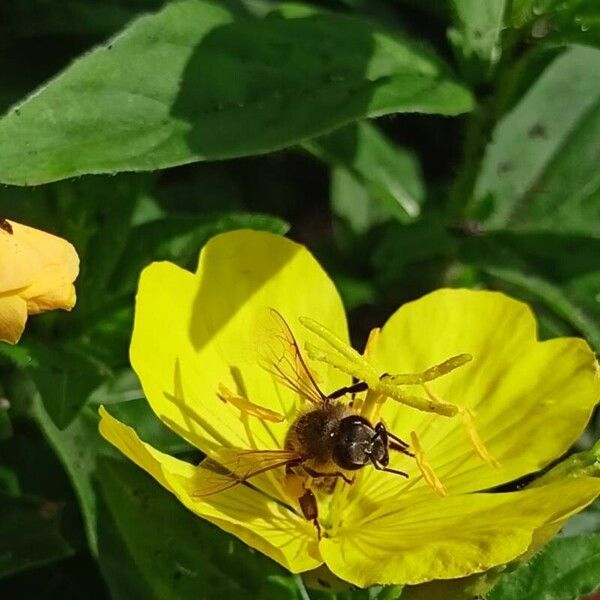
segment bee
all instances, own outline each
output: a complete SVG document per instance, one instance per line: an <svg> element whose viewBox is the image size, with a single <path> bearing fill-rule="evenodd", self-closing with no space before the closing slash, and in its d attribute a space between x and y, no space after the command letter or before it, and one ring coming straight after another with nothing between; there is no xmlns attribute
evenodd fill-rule
<svg viewBox="0 0 600 600"><path fill-rule="evenodd" d="M0 217L0 229L10 234L13 234L13 228L11 224L7 219L3 218Z"/></svg>
<svg viewBox="0 0 600 600"><path fill-rule="evenodd" d="M394 450L409 456L414 456L406 442L387 430L383 422L374 424L354 410L351 404L343 402L341 398L368 389L362 381L340 388L329 394L323 392L307 364L289 325L281 314L274 309L269 309L270 319L269 342L259 357L259 363L279 382L299 395L309 405L296 418L287 432L283 450L247 450L223 448L199 466L209 471L192 495L197 498L204 498L248 481L255 476L277 468L284 468L289 490L294 488L302 514L306 519L313 522L320 536L317 502L311 485L306 484L307 480L317 483L316 487L322 489L340 479L349 484L354 483L350 475L366 466L408 478L406 472L389 467L389 451Z"/></svg>

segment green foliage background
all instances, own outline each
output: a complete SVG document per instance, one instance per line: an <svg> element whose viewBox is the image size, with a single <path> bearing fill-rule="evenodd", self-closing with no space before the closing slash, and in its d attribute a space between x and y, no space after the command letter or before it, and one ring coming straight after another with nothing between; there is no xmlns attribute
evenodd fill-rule
<svg viewBox="0 0 600 600"><path fill-rule="evenodd" d="M299 4L251 0L14 0L0 8L0 109L0 215L59 234L74 243L83 261L74 312L33 317L19 346L0 345L0 590L7 595L74 598L257 598L308 599L474 598L485 593L489 600L578 598L600 586L600 513L597 505L571 521L564 533L532 560L479 578L431 587L318 591L207 523L195 518L137 468L121 459L97 434L97 405L103 403L156 447L196 459L196 451L164 428L149 411L127 359L135 288L140 269L153 260L166 259L193 269L200 246L217 233L246 226L285 234L308 245L334 277L348 309L356 343L402 303L443 285L500 289L531 303L539 319L541 336L578 335L600 350L600 2L593 0L337 0ZM597 416L576 449L588 448L600 433Z"/></svg>

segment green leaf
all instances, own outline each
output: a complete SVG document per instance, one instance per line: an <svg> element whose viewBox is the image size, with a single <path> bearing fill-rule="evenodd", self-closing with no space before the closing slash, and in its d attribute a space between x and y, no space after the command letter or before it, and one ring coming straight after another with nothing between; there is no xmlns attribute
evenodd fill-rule
<svg viewBox="0 0 600 600"><path fill-rule="evenodd" d="M600 586L600 534L554 539L528 563L519 567L511 573L505 575L485 599L489 600L574 600L592 592Z"/></svg>
<svg viewBox="0 0 600 600"><path fill-rule="evenodd" d="M452 0L455 26L448 30L449 38L457 52L465 73L468 78L475 81L486 78L490 73L492 67L499 61L501 54L501 36L504 26L504 17L506 10L507 0Z"/></svg>
<svg viewBox="0 0 600 600"><path fill-rule="evenodd" d="M486 229L506 228L525 230L547 230L585 233L600 236L600 172L598 168L600 157L598 142L600 138L600 50L580 46L568 49L552 62L514 109L501 120L485 153L481 172L476 184L473 201L468 209L469 216L478 219Z"/></svg>
<svg viewBox="0 0 600 600"><path fill-rule="evenodd" d="M203 598L263 598L300 599L298 591L291 583L292 577L274 563L185 509L175 498L133 464L125 462L106 459L100 462L99 477L100 487L115 527L141 580L150 592L150 597L165 600L196 598L201 589ZM119 572L116 579L112 570L104 569L104 574L116 589L116 597L124 596L120 591L122 585L127 583L127 573ZM110 558L112 548L106 548L106 555Z"/></svg>
<svg viewBox="0 0 600 600"><path fill-rule="evenodd" d="M45 0L15 0L7 4L3 12L2 34L16 34L30 37L57 34L103 35L112 33L124 25L143 10L157 9L162 5L162 0L63 0L59 2L49 2Z"/></svg>
<svg viewBox="0 0 600 600"><path fill-rule="evenodd" d="M0 578L73 555L74 550L64 538L60 531L61 507L58 503L31 497L13 497L0 492Z"/></svg>
<svg viewBox="0 0 600 600"><path fill-rule="evenodd" d="M557 44L579 43L589 45L600 46L600 6L597 1L583 0L513 0L511 8L511 21L514 26L524 28L532 38L543 39L546 43Z"/></svg>
<svg viewBox="0 0 600 600"><path fill-rule="evenodd" d="M402 222L410 222L419 216L425 193L424 185L417 160L412 153L395 145L374 125L364 121L304 143L303 147L313 154L323 159L334 167L332 178L332 201L334 212L348 221L354 231L361 234L376 223L395 218Z"/></svg>
<svg viewBox="0 0 600 600"><path fill-rule="evenodd" d="M157 169L199 160L211 160L269 152L331 130L356 119L398 112L419 112L455 115L472 109L471 93L448 76L442 63L414 43L360 19L291 7L262 19L237 17L220 5L200 0L184 0L169 4L159 13L141 18L107 44L86 55L0 120L0 182L29 186L80 174Z"/></svg>
<svg viewBox="0 0 600 600"><path fill-rule="evenodd" d="M33 361L28 367L28 371L38 390L49 415L59 429L64 429L74 418L85 403L93 390L97 388L105 377L109 376L107 369L74 344L54 344L51 349L42 344L30 342L29 348Z"/></svg>
<svg viewBox="0 0 600 600"><path fill-rule="evenodd" d="M32 413L48 441L62 462L74 487L82 513L88 541L92 554L97 555L98 550L97 525L97 500L94 482L98 457L103 456L113 457L121 455L98 434L99 417L97 410L99 404L109 405L111 413L126 423L135 427L145 441L163 451L172 454L187 453L191 450L190 446L164 426L153 413L146 401L142 397L138 379L130 369L126 369L95 390L84 407L65 429L60 430L48 415L39 397L33 399Z"/></svg>
<svg viewBox="0 0 600 600"><path fill-rule="evenodd" d="M85 407L71 423L63 430L58 429L46 412L39 398L35 398L33 404L33 415L48 441L62 462L73 485L79 504L83 518L88 544L93 555L97 555L97 514L96 497L93 485L93 477L95 473L97 456L101 454L117 455L111 446L101 438L98 432L98 426L99 418L95 407Z"/></svg>
<svg viewBox="0 0 600 600"><path fill-rule="evenodd" d="M584 534L595 533L600 534L600 500L597 500L585 510L577 514L568 520L561 534L565 536L574 536Z"/></svg>

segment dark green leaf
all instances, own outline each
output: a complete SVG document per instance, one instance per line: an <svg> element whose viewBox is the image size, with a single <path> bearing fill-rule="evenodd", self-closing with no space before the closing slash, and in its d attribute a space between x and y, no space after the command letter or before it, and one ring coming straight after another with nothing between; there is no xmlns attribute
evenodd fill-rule
<svg viewBox="0 0 600 600"><path fill-rule="evenodd" d="M600 534L600 500L597 500L585 510L577 514L567 521L566 525L561 533L566 536L574 536L593 533Z"/></svg>
<svg viewBox="0 0 600 600"><path fill-rule="evenodd" d="M551 63L518 105L500 122L486 151L481 172L476 185L474 201L469 208L469 215L480 220L487 229L508 227L512 229L566 231L592 234L596 236L600 234L600 180L598 168L600 161L600 50L581 46L568 49Z"/></svg>
<svg viewBox="0 0 600 600"><path fill-rule="evenodd" d="M505 575L498 584L486 598L488 600L574 600L592 592L600 586L600 534L596 534L554 539L528 563Z"/></svg>
<svg viewBox="0 0 600 600"><path fill-rule="evenodd" d="M334 166L332 185L332 201L334 212L347 220L356 233L364 232L376 223L393 218L406 222L412 221L419 215L425 192L418 162L412 153L393 144L376 126L364 121L304 143L306 149Z"/></svg>
<svg viewBox="0 0 600 600"><path fill-rule="evenodd" d="M100 465L99 481L102 492L116 529L142 582L150 591L151 597L163 600L185 599L196 597L200 591L203 598L268 598L295 599L300 597L295 585L285 585L292 577L274 563L190 512L146 474L132 464L113 460L103 460ZM118 584L126 581L126 574L117 573L118 579L113 577L113 570L105 570L105 576L117 586L117 596L121 596ZM101 543L101 561L105 553ZM111 547L105 550L110 555Z"/></svg>
<svg viewBox="0 0 600 600"><path fill-rule="evenodd" d="M25 497L13 497L0 492L0 578L72 555L74 551L61 534L60 529L61 505L51 501Z"/></svg>
<svg viewBox="0 0 600 600"><path fill-rule="evenodd" d="M76 491L83 517L89 546L93 554L97 554L97 501L93 483L96 472L96 463L99 456L118 456L118 452L100 437L98 430L98 404L109 405L111 413L136 428L143 440L165 452L176 454L181 452L186 453L193 449L182 440L167 429L152 412L146 401L142 399L138 380L131 370L127 369L98 388L90 397L87 404L70 424L62 430L58 429L46 412L39 398L33 400L33 414L49 442L62 462Z"/></svg>
<svg viewBox="0 0 600 600"><path fill-rule="evenodd" d="M600 252L600 240L573 235L545 233L536 234L523 232L499 231L482 236L463 240L461 246L462 259L467 263L476 266L494 279L494 284L527 300L543 304L571 326L573 330L585 336L596 349L600 348L600 304L597 300L600 296L600 266L598 259Z"/></svg>
<svg viewBox="0 0 600 600"><path fill-rule="evenodd" d="M448 35L455 48L462 63L465 73L469 78L474 80L486 78L490 73L492 67L499 61L501 54L501 34L504 28L504 17L508 0L452 0L455 26L449 30Z"/></svg>
<svg viewBox="0 0 600 600"><path fill-rule="evenodd" d="M27 36L58 34L104 35L113 33L142 11L160 8L162 0L63 0L59 2L49 2L45 0L15 0L7 4L3 12L3 22L0 29L4 33Z"/></svg>
<svg viewBox="0 0 600 600"><path fill-rule="evenodd" d="M55 344L51 349L41 344L29 345L33 360L28 370L39 392L48 413L58 428L64 429L73 419L87 400L92 391L99 386L103 378L109 376L107 369L96 361L81 349L73 345L61 345Z"/></svg>
<svg viewBox="0 0 600 600"><path fill-rule="evenodd" d="M88 54L0 120L0 182L29 185L82 174L162 168L198 160L215 159L266 152L288 146L359 118L397 112L421 112L454 115L471 109L471 93L449 78L440 62L413 43L360 20L339 15L317 13L294 5L266 19L237 18L222 6L199 0L186 0L168 4L159 14L141 18L108 44Z"/></svg>
<svg viewBox="0 0 600 600"><path fill-rule="evenodd" d="M576 43L600 46L600 6L597 1L583 0L513 0L511 8L511 20L513 25L523 28L532 39L542 39L546 42L554 44Z"/></svg>
<svg viewBox="0 0 600 600"><path fill-rule="evenodd" d="M268 231L280 234L285 234L290 226L283 220L266 215L252 214L228 213L224 214L209 214L201 216L171 216L146 222L132 229L123 253L123 258L111 282L112 293L131 291L135 288L141 269L154 260L168 260L191 269L195 269L200 248L213 236L227 231L244 228Z"/></svg>
<svg viewBox="0 0 600 600"><path fill-rule="evenodd" d="M101 438L98 432L98 426L99 418L95 407L85 407L69 425L61 431L54 424L44 409L40 399L34 399L33 413L44 434L63 464L74 487L79 503L84 522L88 544L93 555L97 555L97 521L96 498L92 483L92 479L95 473L97 456L101 454L117 455L111 446Z"/></svg>

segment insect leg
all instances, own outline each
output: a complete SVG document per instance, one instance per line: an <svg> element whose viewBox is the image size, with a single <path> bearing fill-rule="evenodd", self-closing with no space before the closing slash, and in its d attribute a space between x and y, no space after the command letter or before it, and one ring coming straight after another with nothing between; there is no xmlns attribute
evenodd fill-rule
<svg viewBox="0 0 600 600"><path fill-rule="evenodd" d="M402 446L398 444L394 441L390 441L388 445L389 448L396 451L400 452L410 457L415 457L414 453L409 450L408 451L408 446Z"/></svg>
<svg viewBox="0 0 600 600"><path fill-rule="evenodd" d="M387 434L391 439L396 441L397 443L405 448L409 448L409 444L388 430Z"/></svg>
<svg viewBox="0 0 600 600"><path fill-rule="evenodd" d="M306 520L312 521L317 530L318 538L321 539L321 528L318 519L318 509L316 499L313 492L309 489L306 489L302 495L298 499L301 510Z"/></svg>
<svg viewBox="0 0 600 600"><path fill-rule="evenodd" d="M367 383L361 381L353 384L349 386L342 387L328 395L327 398L329 400L334 400L343 396L347 394L353 394L364 391L368 391L368 387Z"/></svg>
<svg viewBox="0 0 600 600"><path fill-rule="evenodd" d="M376 470L393 473L394 474L400 475L406 478L410 477L409 476L408 473L395 469L388 467L383 466L378 463L373 457L371 457L371 461Z"/></svg>
<svg viewBox="0 0 600 600"><path fill-rule="evenodd" d="M312 477L315 478L334 477L338 477L343 479L346 483L351 484L354 482L354 479L351 479L341 472L338 471L334 472L319 472L311 468L304 466L304 470Z"/></svg>

